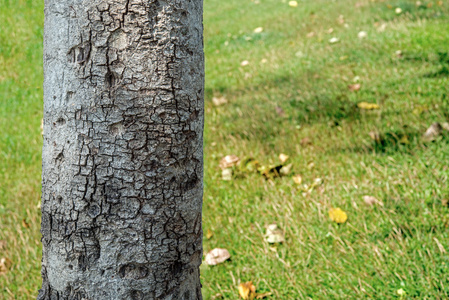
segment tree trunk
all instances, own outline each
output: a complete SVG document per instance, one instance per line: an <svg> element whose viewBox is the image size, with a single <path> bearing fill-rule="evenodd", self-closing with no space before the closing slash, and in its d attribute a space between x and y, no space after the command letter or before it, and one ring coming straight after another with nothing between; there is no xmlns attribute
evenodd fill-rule
<svg viewBox="0 0 449 300"><path fill-rule="evenodd" d="M42 268L43 284L37 299L201 299L199 272L202 256L202 233L201 224L203 161L202 155L204 72L202 34L202 0L45 0L44 73L44 137L43 156L42 233L43 253Z"/></svg>

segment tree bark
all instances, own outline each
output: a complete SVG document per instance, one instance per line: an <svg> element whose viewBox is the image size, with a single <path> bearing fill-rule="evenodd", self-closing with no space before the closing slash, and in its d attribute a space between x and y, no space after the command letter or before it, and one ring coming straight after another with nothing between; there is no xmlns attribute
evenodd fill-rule
<svg viewBox="0 0 449 300"><path fill-rule="evenodd" d="M43 248L42 271L43 283L37 299L201 299L199 272L202 256L202 238L201 219L203 179L203 128L204 66L202 32L202 0L45 0L44 69L44 136L43 159L42 222L41 228Z"/></svg>

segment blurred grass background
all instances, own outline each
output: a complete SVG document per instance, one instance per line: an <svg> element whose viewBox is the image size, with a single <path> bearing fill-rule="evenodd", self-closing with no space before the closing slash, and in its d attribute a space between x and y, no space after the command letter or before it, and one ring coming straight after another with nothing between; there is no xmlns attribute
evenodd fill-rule
<svg viewBox="0 0 449 300"><path fill-rule="evenodd" d="M449 28L448 24L449 2L442 1L404 1L330 0L298 1L296 8L281 0L205 0L206 91L204 232L210 235L204 239L204 253L216 247L229 249L232 260L214 267L202 265L202 278L204 299L238 299L238 282L253 281L259 292L272 292L270 299L446 299L449 295L448 183L449 141L447 132L429 144L420 137L432 123L449 121ZM0 257L12 262L7 271L0 275L0 299L34 299L40 286L40 256L39 211L41 154L43 1L0 0L0 187ZM276 164L280 153L289 154L293 168L288 176L268 180L256 173L243 173L229 181L223 181L218 163L223 156L234 154L243 159L253 157L263 165ZM265 227L273 222L285 231L286 243L271 246L264 241ZM349 219L345 224L337 225L329 220L328 209L337 206L347 212ZM294 174L300 174L305 184L311 184L318 177L324 183L307 194L291 180ZM383 205L366 206L361 198L365 195L375 196ZM376 103L381 109L366 111L356 105L361 102ZM224 97L228 102L219 106L213 104L212 97ZM351 91L347 85L360 84L360 91ZM372 140L369 132L378 134L381 140ZM367 32L365 38L357 37L361 31Z"/></svg>

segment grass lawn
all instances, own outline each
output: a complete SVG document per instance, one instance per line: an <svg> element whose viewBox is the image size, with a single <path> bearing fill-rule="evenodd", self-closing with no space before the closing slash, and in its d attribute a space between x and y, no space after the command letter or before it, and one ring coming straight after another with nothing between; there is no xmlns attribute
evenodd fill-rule
<svg viewBox="0 0 449 300"><path fill-rule="evenodd" d="M252 281L260 293L271 292L270 299L448 299L449 290L449 132L445 131L432 142L425 142L421 136L433 122L449 122L449 1L428 1L362 0L301 0L294 6L283 0L205 0L206 104L205 146L204 253L214 248L227 248L232 259L217 266L201 266L204 299L238 299L238 283ZM41 153L43 0L0 0L0 176L0 257L8 267L6 272L0 271L0 299L34 299L40 286L40 159ZM288 154L292 169L286 176L267 179L256 172L243 171L244 164L234 167L232 181L223 180L219 162L226 155L237 155L242 161L253 157L262 167L278 163L280 153ZM276 224L285 233L285 243L269 245L263 237L269 224ZM338 207L347 212L348 220L341 225L329 220L329 209ZM363 198L366 194L379 200L375 205L365 205ZM361 102L376 104L379 108L371 110L359 108ZM216 106L213 97L225 97L227 103ZM301 175L303 183L299 185L293 181L293 175Z"/></svg>

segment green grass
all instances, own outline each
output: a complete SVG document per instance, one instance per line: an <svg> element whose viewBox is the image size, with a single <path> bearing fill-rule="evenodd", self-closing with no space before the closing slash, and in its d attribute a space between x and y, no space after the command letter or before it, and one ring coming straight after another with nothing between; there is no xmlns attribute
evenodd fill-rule
<svg viewBox="0 0 449 300"><path fill-rule="evenodd" d="M407 293L402 299L447 299L449 295L449 208L442 203L449 198L449 133L430 143L424 143L421 137L430 123L449 121L449 2L426 1L418 8L414 1L322 0L300 1L295 9L282 0L236 1L205 0L206 103L205 156L204 232L213 231L213 237L204 241L205 252L217 247L228 249L232 256L230 261L214 267L201 266L204 299L238 299L238 282L253 281L259 292L272 292L270 299L401 299L397 292L401 288ZM13 264L8 273L0 276L0 299L32 299L40 286L39 202L42 92L42 45L43 1L0 1L0 100L0 239L7 243L0 256L9 258ZM223 182L218 164L223 155L234 154L242 158L252 157L265 165L278 162L279 153L288 154L293 165L291 175L267 180L256 173L245 173ZM269 246L264 240L265 227L275 222L285 231L286 243ZM306 195L291 179L294 174L301 174L305 184L311 184L316 177L324 179L321 186ZM348 213L349 220L340 226L330 221L327 210L332 207L340 207ZM363 101L380 104L380 110L362 111L356 104ZM376 196L384 205L366 206L361 198L365 195ZM213 96L224 96L229 102L216 108L211 101ZM347 89L357 76L362 88L356 93ZM368 136L372 130L384 137L378 144ZM356 36L362 30L368 33L364 40ZM332 37L340 38L337 44L328 43ZM300 142L307 137L313 142L309 145ZM263 27L262 33L253 33L256 27ZM280 107L285 112L282 116L275 111ZM397 6L403 10L401 14L394 13ZM248 66L240 66L243 60L249 60ZM405 135L409 143L400 142Z"/></svg>

